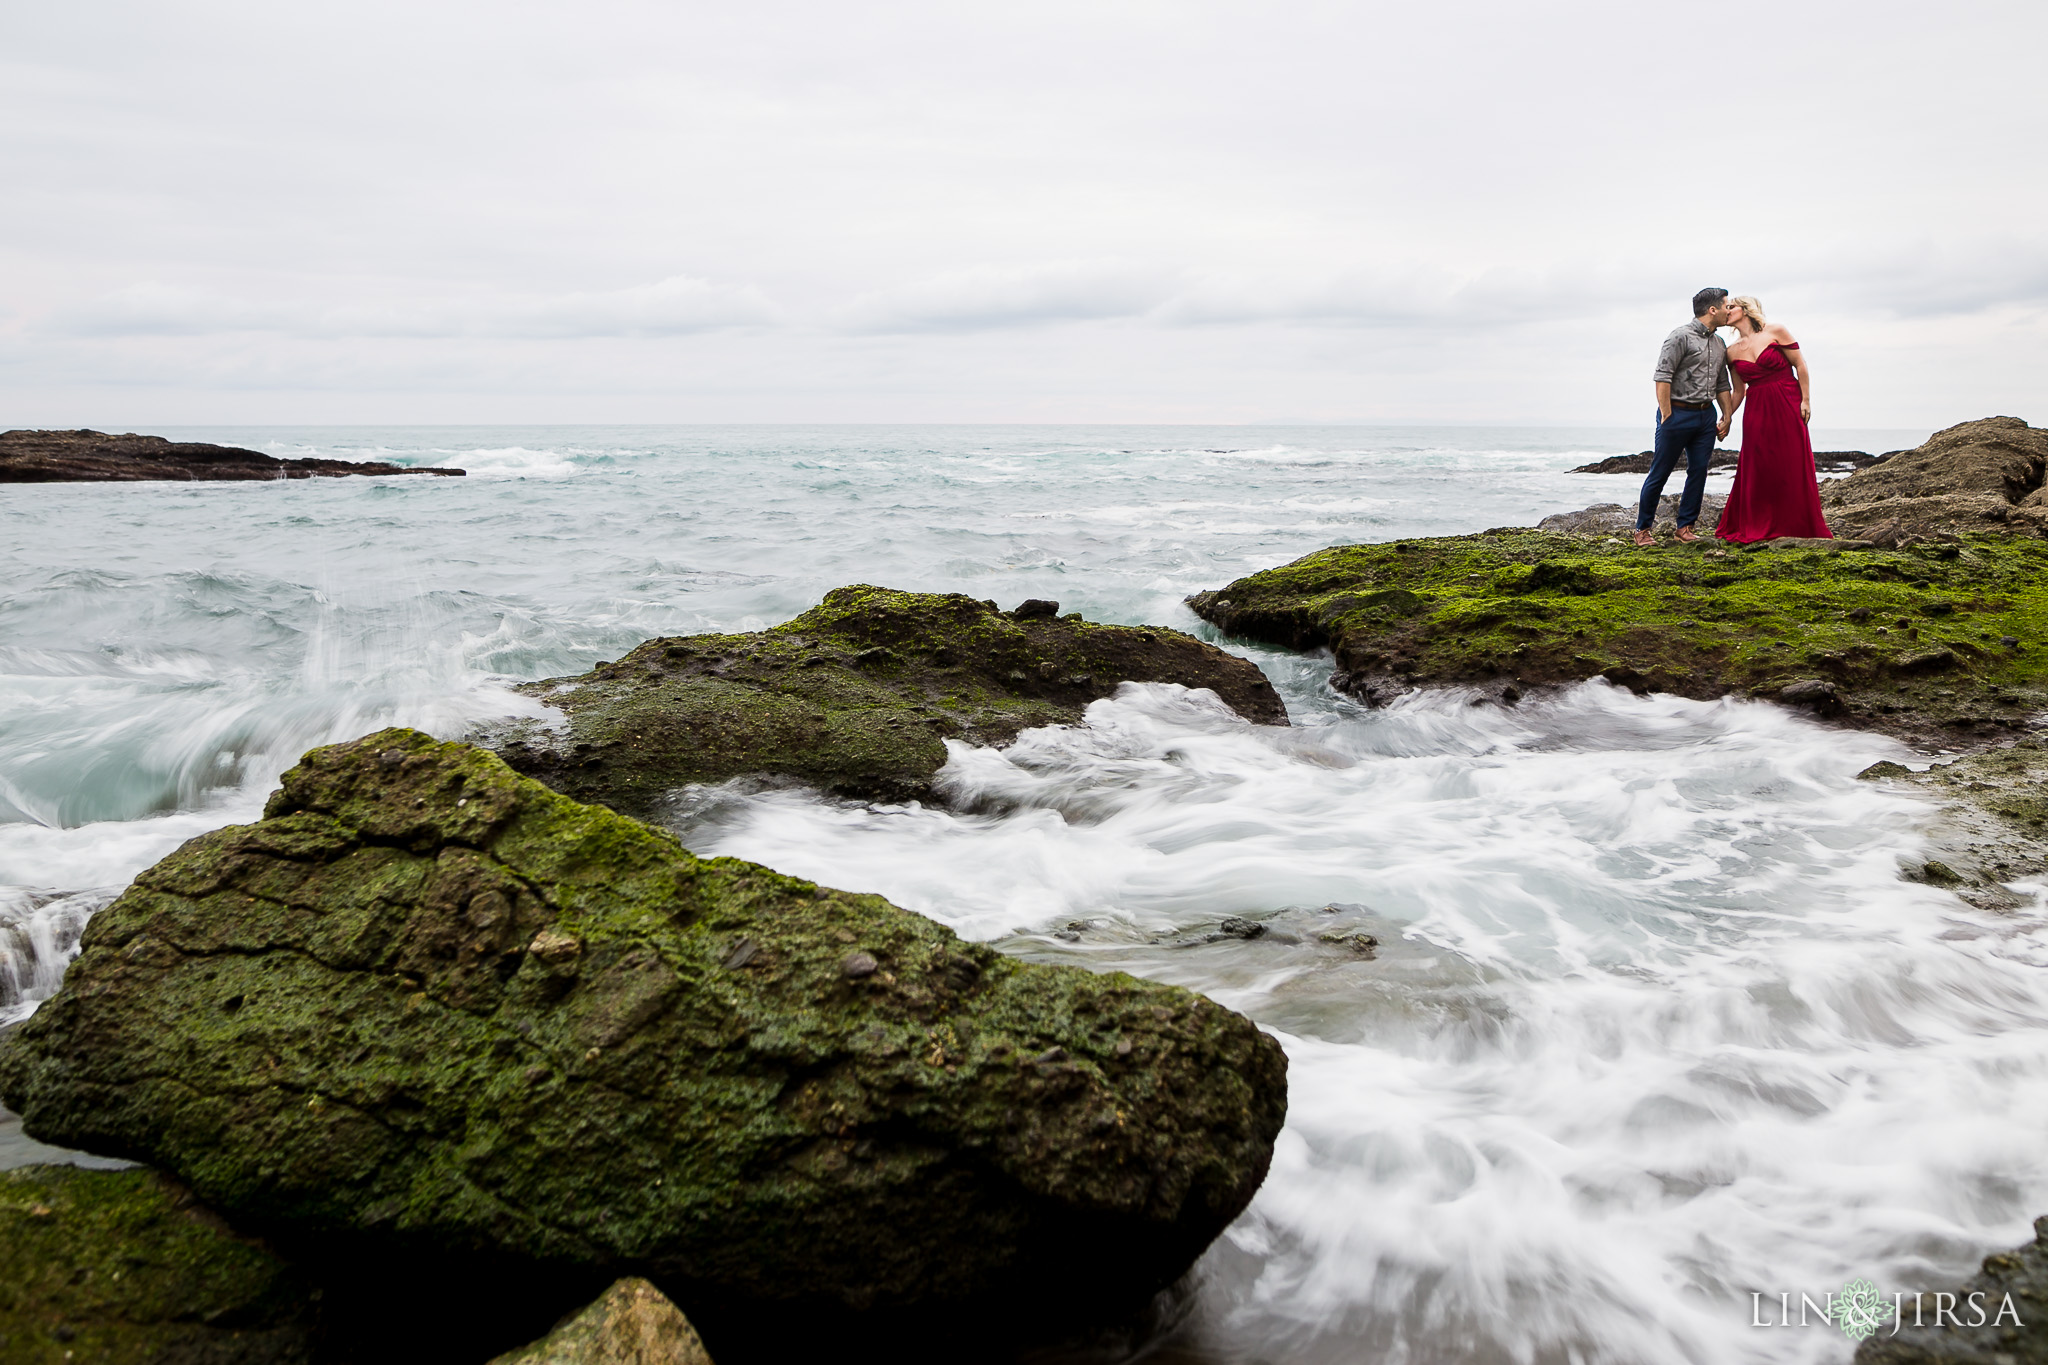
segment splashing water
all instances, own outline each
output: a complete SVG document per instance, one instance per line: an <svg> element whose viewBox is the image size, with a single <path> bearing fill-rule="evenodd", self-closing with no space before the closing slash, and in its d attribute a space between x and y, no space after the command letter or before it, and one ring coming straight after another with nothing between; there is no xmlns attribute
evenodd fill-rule
<svg viewBox="0 0 2048 1365"><path fill-rule="evenodd" d="M1290 1053L1290 1116L1261 1194L1180 1290L1174 1324L1144 1358L1174 1363L1846 1361L1851 1344L1834 1328L1755 1329L1751 1294L1822 1294L1864 1275L1888 1291L1949 1284L2048 1208L2048 1164L2036 1152L2048 1110L2048 955L2040 906L1991 914L1896 875L1921 842L1930 808L1853 776L1899 747L1747 703L1641 699L1597 683L1507 709L1452 690L1367 712L1329 691L1327 661L1252 650L1289 705L1293 729L1251 727L1199 691L1129 686L1076 727L1030 732L1004 752L956 746L941 780L949 807L866 805L745 781L676 793L667 817L693 846L889 897L1014 954L1178 981L1253 1014ZM1635 434L1369 436L1361 433L562 431L188 433L276 450L466 465L473 478L9 490L0 602L0 1021L21 1017L52 991L84 921L139 871L196 833L256 815L277 774L308 746L403 723L448 736L533 707L507 684L586 668L654 634L753 628L788 617L846 581L1055 600L1098 619L1200 627L1180 597L1337 541L1463 531L1626 496L1619 483L1560 470L1641 445ZM1890 433L1835 444L1890 449L1914 434Z"/></svg>
<svg viewBox="0 0 2048 1365"><path fill-rule="evenodd" d="M1374 712L1294 695L1297 730L1250 727L1204 693L1129 684L1078 728L1031 732L1005 753L956 747L944 784L970 812L872 807L738 784L690 793L673 820L693 845L884 895L1015 953L1185 983L1252 1014L1283 1037L1291 1059L1291 1111L1270 1178L1250 1211L1206 1261L1179 1342L1190 1360L1710 1361L1846 1359L1842 1335L1753 1330L1751 1292L1827 1292L1860 1273L1903 1286L1969 1257L1990 1225L2017 1241L2048 1195L2037 1135L2048 1116L2048 950L2042 917L1989 915L1897 876L1925 808L1853 779L1894 744L1820 728L1765 705L1646 699L1594 684L1506 711L1453 690ZM1263 930L1250 939L1216 933L1225 917L1249 918Z"/></svg>

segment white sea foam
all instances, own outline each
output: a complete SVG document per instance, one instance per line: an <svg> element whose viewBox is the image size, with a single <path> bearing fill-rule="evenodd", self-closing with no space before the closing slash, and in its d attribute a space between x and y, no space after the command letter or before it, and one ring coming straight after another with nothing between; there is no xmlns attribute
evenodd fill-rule
<svg viewBox="0 0 2048 1365"><path fill-rule="evenodd" d="M1845 1358L1848 1341L1832 1328L1765 1336L1750 1327L1751 1292L1829 1292L1859 1274L1893 1285L1926 1283L1988 1242L2021 1240L2048 1193L2038 1133L2048 1120L2048 994L2041 915L1989 916L1898 876L1926 807L1853 778L1863 765L1902 752L1886 740L1819 728L1766 705L1650 699L1594 684L1508 711L1455 693L1420 694L1379 713L1336 708L1297 731L1251 727L1206 694L1149 684L1091 708L1086 726L1029 733L1005 753L955 746L943 783L972 813L834 802L794 790L699 792L679 826L695 845L883 895L1013 950L1182 981L1265 1020L1292 1057L1290 1122L1254 1209L1211 1258L1182 1344L1206 1360L1813 1361ZM1264 939L1206 941L1226 915L1265 922ZM1332 932L1379 934L1377 960L1320 941Z"/></svg>
<svg viewBox="0 0 2048 1365"><path fill-rule="evenodd" d="M583 466L573 454L549 450L534 450L521 447L509 447L497 449L474 449L453 453L432 462L439 467L464 469L470 478L529 478L552 479L566 478L581 472Z"/></svg>

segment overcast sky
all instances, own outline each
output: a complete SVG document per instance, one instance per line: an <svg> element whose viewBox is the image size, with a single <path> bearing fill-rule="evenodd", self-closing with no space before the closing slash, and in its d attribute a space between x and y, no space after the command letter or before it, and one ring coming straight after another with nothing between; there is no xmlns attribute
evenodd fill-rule
<svg viewBox="0 0 2048 1365"><path fill-rule="evenodd" d="M1362 421L1642 423L1656 345L1705 283L1755 294L1807 344L1825 426L1936 426L1997 412L2048 424L2048 4L1867 0L1734 6L1435 0L1431 3L921 3L773 0L733 3L183 0L12 1L0 16L0 426L261 422L724 421Z"/></svg>

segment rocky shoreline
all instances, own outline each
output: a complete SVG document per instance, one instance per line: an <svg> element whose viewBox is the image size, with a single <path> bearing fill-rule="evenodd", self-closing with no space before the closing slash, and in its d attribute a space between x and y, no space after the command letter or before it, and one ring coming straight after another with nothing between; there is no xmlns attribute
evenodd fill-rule
<svg viewBox="0 0 2048 1365"><path fill-rule="evenodd" d="M679 785L767 775L861 798L934 800L948 740L1001 745L1028 727L1069 723L1128 680L1207 688L1251 722L1285 726L1287 711L1255 665L1177 630L1093 624L1057 608L853 585L770 631L649 640L616 662L524 689L557 715L455 744L396 729L308 752L255 823L201 835L152 868L92 921L60 993L0 1038L0 1094L30 1138L145 1165L124 1171L35 1165L0 1173L0 1360L275 1365L609 1361L990 1360L1136 1318L1247 1205L1265 1174L1286 1109L1286 1056L1252 1021L1180 987L1007 958L875 896L849 894L732 859L701 859L641 821ZM1371 706L1418 687L1467 687L1479 703L1515 706L1530 689L1600 679L1641 691L1759 697L1928 746L1971 750L1924 772L1881 763L1862 774L1942 801L1935 856L1904 871L1994 911L2020 903L2007 884L2048 871L2048 509L2048 435L2000 417L1953 428L1826 486L1838 542L1626 547L1600 507L1534 528L1329 549L1190 599L1196 613L1230 635L1336 657L1332 685ZM2048 1360L2048 1322L2027 1311L2027 1332L1963 1346L1922 1333L1864 1345L1862 1361ZM1982 1284L2042 1302L2040 1242L1987 1260ZM1031 1304L1028 1339L992 1344L986 1323Z"/></svg>
<svg viewBox="0 0 2048 1365"><path fill-rule="evenodd" d="M133 433L114 435L82 429L73 431L15 430L0 433L0 483L183 481L243 481L355 476L423 475L463 476L464 469L306 458L285 459L250 450L204 443L184 443Z"/></svg>

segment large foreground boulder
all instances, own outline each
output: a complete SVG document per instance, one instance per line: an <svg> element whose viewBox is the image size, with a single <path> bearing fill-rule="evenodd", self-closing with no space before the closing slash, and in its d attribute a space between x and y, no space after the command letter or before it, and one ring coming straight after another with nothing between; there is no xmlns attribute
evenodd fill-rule
<svg viewBox="0 0 2048 1365"><path fill-rule="evenodd" d="M1029 1303L1037 1323L1132 1303L1174 1280L1245 1205L1263 1178L1285 1107L1285 1055L1248 1020L1182 988L1008 959L875 896L834 891L733 859L699 860L665 833L522 779L487 751L395 729L306 754L256 823L192 839L93 919L61 992L0 1042L0 1093L38 1139L160 1166L233 1221L317 1268L383 1276L394 1300L422 1281L463 1312L518 1301L528 1341L533 1314L574 1307L620 1275L643 1274L682 1305L726 1362L717 1330L744 1314L749 1339L858 1310L924 1323Z"/></svg>
<svg viewBox="0 0 2048 1365"><path fill-rule="evenodd" d="M123 1365L301 1365L312 1360L317 1302L311 1287L267 1249L234 1235L176 1184L146 1170L92 1171L50 1164L0 1172L0 1360L10 1365L58 1365L70 1361Z"/></svg>
<svg viewBox="0 0 2048 1365"><path fill-rule="evenodd" d="M1005 744L1025 728L1077 721L1089 703L1113 695L1123 681L1159 681L1212 690L1241 715L1260 723L1286 725L1285 707L1255 664L1175 630L1104 625L1058 616L1055 602L1028 602L1010 613L961 594L919 594L861 585L834 589L817 607L776 628L754 633L656 638L580 677L534 683L524 689L564 715L558 734L533 725L489 741L513 767L571 796L633 813L649 813L662 795L681 785L757 773L789 776L847 795L893 799L928 797L951 738L982 745Z"/></svg>
<svg viewBox="0 0 2048 1365"><path fill-rule="evenodd" d="M2041 488L2048 469L2048 434L2015 417L1995 417L1963 423L1937 432L1917 448L1892 454L1883 462L1822 486L1823 511L1834 534L1893 543L1903 539L1987 532L2040 536L2048 533L2048 493Z"/></svg>

